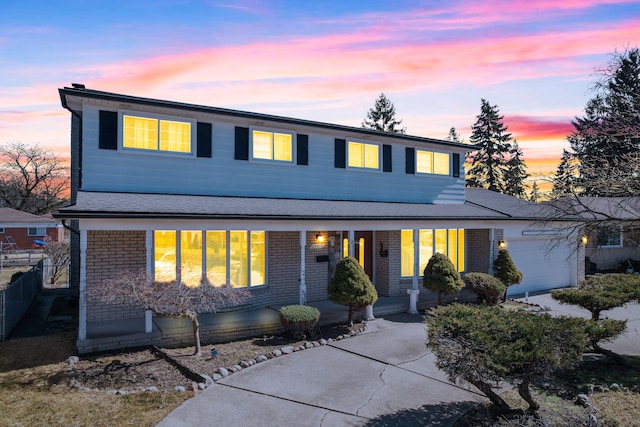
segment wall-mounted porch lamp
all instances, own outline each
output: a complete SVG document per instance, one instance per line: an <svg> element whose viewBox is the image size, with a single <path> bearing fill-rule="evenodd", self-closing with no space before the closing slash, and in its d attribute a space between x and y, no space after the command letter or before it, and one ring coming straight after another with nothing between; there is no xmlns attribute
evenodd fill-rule
<svg viewBox="0 0 640 427"><path fill-rule="evenodd" d="M323 234L319 233L315 236L317 244L318 243L324 243L326 239L326 238Z"/></svg>
<svg viewBox="0 0 640 427"><path fill-rule="evenodd" d="M586 235L582 235L584 236L581 236L580 240L582 244L582 245L586 246L588 242L588 236Z"/></svg>
<svg viewBox="0 0 640 427"><path fill-rule="evenodd" d="M498 245L500 249L505 249L507 245L505 240L499 240Z"/></svg>

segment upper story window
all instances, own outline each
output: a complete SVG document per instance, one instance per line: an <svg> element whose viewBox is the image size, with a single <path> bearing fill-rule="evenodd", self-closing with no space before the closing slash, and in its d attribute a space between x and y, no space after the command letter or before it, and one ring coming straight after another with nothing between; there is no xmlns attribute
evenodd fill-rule
<svg viewBox="0 0 640 427"><path fill-rule="evenodd" d="M421 150L416 150L416 172L419 173L443 175L449 175L450 173L449 169L450 161L448 153L444 153Z"/></svg>
<svg viewBox="0 0 640 427"><path fill-rule="evenodd" d="M289 133L275 132L257 130L253 130L252 135L252 157L255 159L260 159L287 162L292 162L293 158L293 135Z"/></svg>
<svg viewBox="0 0 640 427"><path fill-rule="evenodd" d="M379 146L376 144L361 143L349 141L348 144L348 166L355 168L379 169Z"/></svg>
<svg viewBox="0 0 640 427"><path fill-rule="evenodd" d="M191 131L192 123L180 121L142 117L129 115L123 115L123 147L127 149L135 149L190 154L192 150L191 137Z"/></svg>

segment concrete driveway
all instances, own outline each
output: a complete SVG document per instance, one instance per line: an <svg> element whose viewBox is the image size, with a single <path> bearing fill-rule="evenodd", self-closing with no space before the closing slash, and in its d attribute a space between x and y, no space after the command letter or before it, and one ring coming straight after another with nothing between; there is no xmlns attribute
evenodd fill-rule
<svg viewBox="0 0 640 427"><path fill-rule="evenodd" d="M194 398L187 401L163 420L158 426L192 426L220 424L238 426L294 425L299 426L383 426L387 425L420 426L450 426L465 412L484 398L480 394L447 382L444 374L435 367L433 354L425 347L426 332L420 315L399 314L369 322L367 331L361 335L327 345L275 358L238 372L219 381Z"/></svg>

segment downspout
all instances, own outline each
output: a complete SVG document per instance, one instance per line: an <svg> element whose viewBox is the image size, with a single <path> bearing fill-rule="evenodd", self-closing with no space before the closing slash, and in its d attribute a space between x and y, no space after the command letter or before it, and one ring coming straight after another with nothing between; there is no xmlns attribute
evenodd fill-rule
<svg viewBox="0 0 640 427"><path fill-rule="evenodd" d="M80 234L79 230L77 230L70 226L66 224L66 219L62 219L62 224L64 228L68 230L77 235L81 235Z"/></svg>

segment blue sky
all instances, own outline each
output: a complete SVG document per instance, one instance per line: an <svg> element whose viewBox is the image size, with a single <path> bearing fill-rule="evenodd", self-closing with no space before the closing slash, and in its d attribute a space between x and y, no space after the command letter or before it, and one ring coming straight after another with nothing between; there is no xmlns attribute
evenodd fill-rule
<svg viewBox="0 0 640 427"><path fill-rule="evenodd" d="M391 99L409 134L445 138L452 125L467 141L483 97L500 108L506 125L518 141L533 176L554 170L564 148L572 117L581 115L595 77L594 69L607 63L611 52L638 46L640 38L640 2L619 0L441 1L175 1L43 1L3 2L0 8L0 144L15 141L38 144L67 155L69 142L69 114L61 108L56 89L77 81L97 90L224 107L358 126L381 91Z"/></svg>

